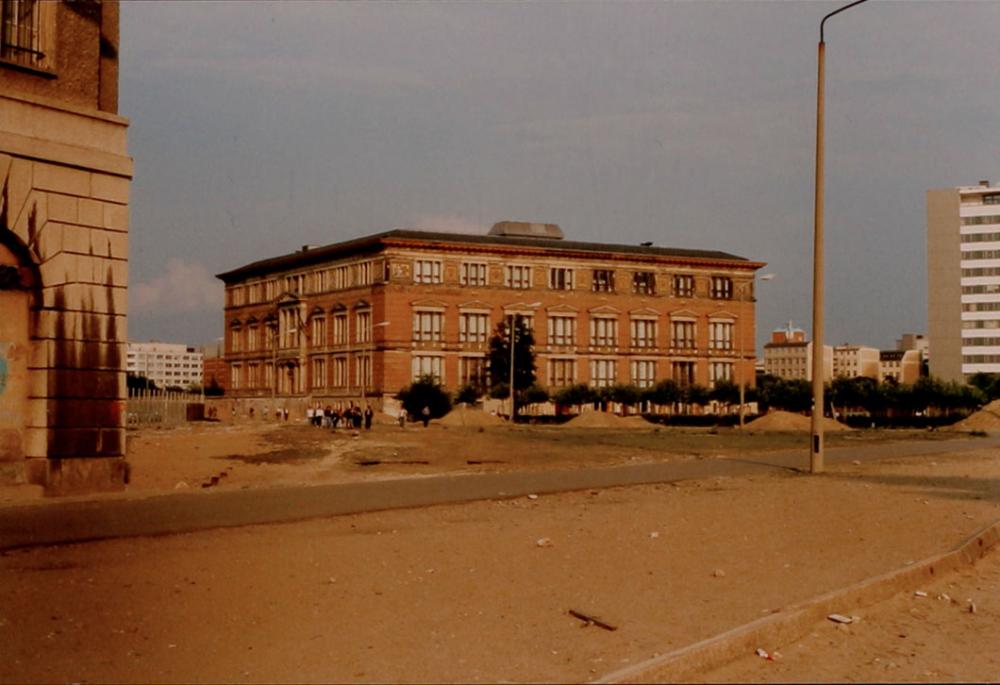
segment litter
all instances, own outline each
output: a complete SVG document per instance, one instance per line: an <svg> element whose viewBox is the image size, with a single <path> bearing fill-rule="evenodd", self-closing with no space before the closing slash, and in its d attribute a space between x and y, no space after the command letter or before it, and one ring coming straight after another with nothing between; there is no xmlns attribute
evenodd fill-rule
<svg viewBox="0 0 1000 685"><path fill-rule="evenodd" d="M827 616L828 620L841 624L848 624L853 623L854 620L853 617L843 615L834 613Z"/></svg>
<svg viewBox="0 0 1000 685"><path fill-rule="evenodd" d="M546 537L542 537L544 538L539 538L536 542L537 547L549 547L553 544L551 539Z"/></svg>
<svg viewBox="0 0 1000 685"><path fill-rule="evenodd" d="M924 598L928 597L928 593L924 591L919 591L919 590L914 592L914 596Z"/></svg>

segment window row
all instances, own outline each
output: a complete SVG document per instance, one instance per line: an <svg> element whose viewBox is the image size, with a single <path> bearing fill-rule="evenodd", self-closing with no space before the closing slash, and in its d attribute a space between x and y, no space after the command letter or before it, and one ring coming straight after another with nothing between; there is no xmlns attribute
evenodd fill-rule
<svg viewBox="0 0 1000 685"><path fill-rule="evenodd" d="M265 323L253 323L245 326L237 325L231 326L230 331L228 348L230 352L270 350L277 344L278 349L297 348L303 343L309 347L323 347L329 345L345 345L351 342L348 313L312 317L307 324L297 309L287 308L279 311L276 325ZM369 343L372 339L372 318L370 310L354 312L353 343Z"/></svg>
<svg viewBox="0 0 1000 685"><path fill-rule="evenodd" d="M304 273L292 274L257 282L232 286L226 289L227 306L239 306L273 301L285 292L301 295L368 286L374 283L376 266L372 260Z"/></svg>

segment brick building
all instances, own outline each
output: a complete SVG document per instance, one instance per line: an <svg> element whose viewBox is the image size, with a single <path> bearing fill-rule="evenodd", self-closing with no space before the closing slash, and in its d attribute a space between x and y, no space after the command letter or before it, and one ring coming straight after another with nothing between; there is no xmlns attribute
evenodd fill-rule
<svg viewBox="0 0 1000 685"><path fill-rule="evenodd" d="M0 483L42 483L50 493L123 487L124 478L124 427L128 201L133 165L126 151L127 120L118 115L118 4L116 0L68 2L23 0L0 0Z"/></svg>
<svg viewBox="0 0 1000 685"><path fill-rule="evenodd" d="M524 316L534 330L538 382L552 389L579 382L601 387L624 382L647 387L663 377L709 385L720 379L739 380L738 364L748 385L754 377L754 274L763 264L721 252L566 241L555 225L501 222L487 236L396 230L256 262L219 275L226 285L225 357L230 369L228 396L239 398L298 398L299 406L312 402L339 404L388 398L419 375L431 374L449 389L486 380L489 339L497 325L512 315Z"/></svg>

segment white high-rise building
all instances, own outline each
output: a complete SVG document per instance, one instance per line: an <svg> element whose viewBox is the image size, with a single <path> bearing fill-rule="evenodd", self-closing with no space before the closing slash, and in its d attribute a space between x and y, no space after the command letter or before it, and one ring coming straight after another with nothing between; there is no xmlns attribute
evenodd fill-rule
<svg viewBox="0 0 1000 685"><path fill-rule="evenodd" d="M928 333L930 373L943 379L960 381L977 372L1000 373L1000 186L991 186L987 180L977 185L927 191L928 297Z"/></svg>
<svg viewBox="0 0 1000 685"><path fill-rule="evenodd" d="M187 388L192 384L201 385L203 381L203 354L195 348L182 344L155 342L129 342L127 346L126 369L127 373L143 376L154 382L159 388L176 387Z"/></svg>

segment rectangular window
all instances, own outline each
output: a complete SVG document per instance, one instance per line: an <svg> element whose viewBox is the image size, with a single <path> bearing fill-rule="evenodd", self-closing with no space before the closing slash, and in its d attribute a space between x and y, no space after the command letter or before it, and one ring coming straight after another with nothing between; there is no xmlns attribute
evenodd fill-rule
<svg viewBox="0 0 1000 685"><path fill-rule="evenodd" d="M243 349L241 344L243 333L242 329L238 328L234 328L230 330L230 348L231 352L239 352ZM162 355L158 355L157 358L162 358Z"/></svg>
<svg viewBox="0 0 1000 685"><path fill-rule="evenodd" d="M632 319L630 323L631 331L631 346L634 348L643 348L647 349L656 347L656 321L651 319Z"/></svg>
<svg viewBox="0 0 1000 685"><path fill-rule="evenodd" d="M692 385L695 381L695 362L689 361L683 361L672 363L673 377L674 381L681 385Z"/></svg>
<svg viewBox="0 0 1000 685"><path fill-rule="evenodd" d="M298 346L299 323L298 318L298 311L294 309L282 309L279 313L279 317L281 329L281 333L282 347L286 348Z"/></svg>
<svg viewBox="0 0 1000 685"><path fill-rule="evenodd" d="M356 314L356 334L355 341L359 343L370 342L372 337L372 320L370 311L358 311Z"/></svg>
<svg viewBox="0 0 1000 685"><path fill-rule="evenodd" d="M357 386L366 388L371 385L371 356L368 354L360 354L355 356L355 382Z"/></svg>
<svg viewBox="0 0 1000 685"><path fill-rule="evenodd" d="M733 295L733 286L732 279L728 277L715 276L711 277L710 294L711 299L732 299Z"/></svg>
<svg viewBox="0 0 1000 685"><path fill-rule="evenodd" d="M311 380L311 387L316 388L325 388L327 380L326 375L326 360L321 358L312 359Z"/></svg>
<svg viewBox="0 0 1000 685"><path fill-rule="evenodd" d="M414 355L412 361L412 377L414 381L424 376L431 376L436 383L442 383L443 378L442 369L442 364L443 358L439 356L421 355Z"/></svg>
<svg viewBox="0 0 1000 685"><path fill-rule="evenodd" d="M617 345L617 319L613 318L597 317L590 320L590 345L593 347L612 347Z"/></svg>
<svg viewBox="0 0 1000 685"><path fill-rule="evenodd" d="M248 328L247 341L247 347L248 351L254 351L258 349L259 345L259 330L258 326L254 325Z"/></svg>
<svg viewBox="0 0 1000 685"><path fill-rule="evenodd" d="M334 315L333 320L333 345L345 345L348 341L348 321L347 314L343 313Z"/></svg>
<svg viewBox="0 0 1000 685"><path fill-rule="evenodd" d="M505 267L505 287L516 289L527 289L531 287L531 267L523 265L509 265Z"/></svg>
<svg viewBox="0 0 1000 685"><path fill-rule="evenodd" d="M559 359L557 358L548 360L548 385L551 387L563 387L575 384L576 372L576 361L572 359Z"/></svg>
<svg viewBox="0 0 1000 685"><path fill-rule="evenodd" d="M655 381L655 361L649 360L632 360L630 363L630 371L631 383L636 386L642 388L652 387Z"/></svg>
<svg viewBox="0 0 1000 685"><path fill-rule="evenodd" d="M271 301L275 299L277 294L277 281L273 279L266 282L265 287L265 296L267 301Z"/></svg>
<svg viewBox="0 0 1000 685"><path fill-rule="evenodd" d="M328 272L324 270L311 273L312 281L312 291L318 293L327 291L328 276Z"/></svg>
<svg viewBox="0 0 1000 685"><path fill-rule="evenodd" d="M333 386L337 388L343 388L347 387L348 372L347 371L347 358L342 356L332 358L333 382Z"/></svg>
<svg viewBox="0 0 1000 685"><path fill-rule="evenodd" d="M720 350L733 350L733 340L734 324L730 322L710 321L709 326L709 349Z"/></svg>
<svg viewBox="0 0 1000 685"><path fill-rule="evenodd" d="M274 368L272 364L268 364L264 366L265 374L265 383L264 387L273 388L274 380Z"/></svg>
<svg viewBox="0 0 1000 685"><path fill-rule="evenodd" d="M242 368L241 364L235 363L231 365L230 389L237 390L241 388L242 372Z"/></svg>
<svg viewBox="0 0 1000 685"><path fill-rule="evenodd" d="M983 194L982 200L984 205L995 205L1000 204L1000 193L994 193L992 194Z"/></svg>
<svg viewBox="0 0 1000 685"><path fill-rule="evenodd" d="M325 317L315 317L312 319L311 332L311 337L310 342L312 347L323 347L326 343L326 321Z"/></svg>
<svg viewBox="0 0 1000 685"><path fill-rule="evenodd" d="M459 385L471 385L477 388L484 389L488 386L488 377L487 373L488 365L488 359L481 357L459 357Z"/></svg>
<svg viewBox="0 0 1000 685"><path fill-rule="evenodd" d="M679 320L671 322L671 347L677 349L694 349L696 346L695 331L695 322Z"/></svg>
<svg viewBox="0 0 1000 685"><path fill-rule="evenodd" d="M34 0L3 0L0 4L0 59L26 66L37 67L43 66L45 56L42 50L41 35L41 3Z"/></svg>
<svg viewBox="0 0 1000 685"><path fill-rule="evenodd" d="M414 283L437 284L442 282L441 260L419 259L414 261Z"/></svg>
<svg viewBox="0 0 1000 685"><path fill-rule="evenodd" d="M355 275L354 284L357 286L361 286L370 285L372 282L372 262L368 261L355 264Z"/></svg>
<svg viewBox="0 0 1000 685"><path fill-rule="evenodd" d="M730 362L718 362L714 361L709 363L709 376L710 386L713 387L718 381L732 381L733 375L733 364Z"/></svg>
<svg viewBox="0 0 1000 685"><path fill-rule="evenodd" d="M572 290L574 286L573 275L573 270L569 268L557 267L549 268L549 288L556 290Z"/></svg>
<svg viewBox="0 0 1000 685"><path fill-rule="evenodd" d="M432 311L415 311L413 315L413 340L421 342L440 342L443 338L443 313Z"/></svg>
<svg viewBox="0 0 1000 685"><path fill-rule="evenodd" d="M348 266L338 266L330 270L333 289L338 290L349 288L351 284L350 274Z"/></svg>
<svg viewBox="0 0 1000 685"><path fill-rule="evenodd" d="M651 295L655 294L655 272L642 271L633 273L633 292L640 294Z"/></svg>
<svg viewBox="0 0 1000 685"><path fill-rule="evenodd" d="M616 362L612 359L594 359L590 363L591 386L596 387L607 387L615 384L616 376Z"/></svg>
<svg viewBox="0 0 1000 685"><path fill-rule="evenodd" d="M463 263L461 266L460 281L462 285L479 287L486 286L487 282L487 265L484 263Z"/></svg>
<svg viewBox="0 0 1000 685"><path fill-rule="evenodd" d="M548 316L548 344L551 346L572 346L576 344L575 338L576 318L572 316L554 315Z"/></svg>
<svg viewBox="0 0 1000 685"><path fill-rule="evenodd" d="M593 271L592 290L595 292L614 292L614 271L605 269L596 269Z"/></svg>
<svg viewBox="0 0 1000 685"><path fill-rule="evenodd" d="M486 343L489 332L489 319L488 314L482 313L461 313L459 320L459 341L469 343Z"/></svg>
<svg viewBox="0 0 1000 685"><path fill-rule="evenodd" d="M675 297L680 297L689 298L694 296L695 283L693 275L674 275L672 281L672 292Z"/></svg>

